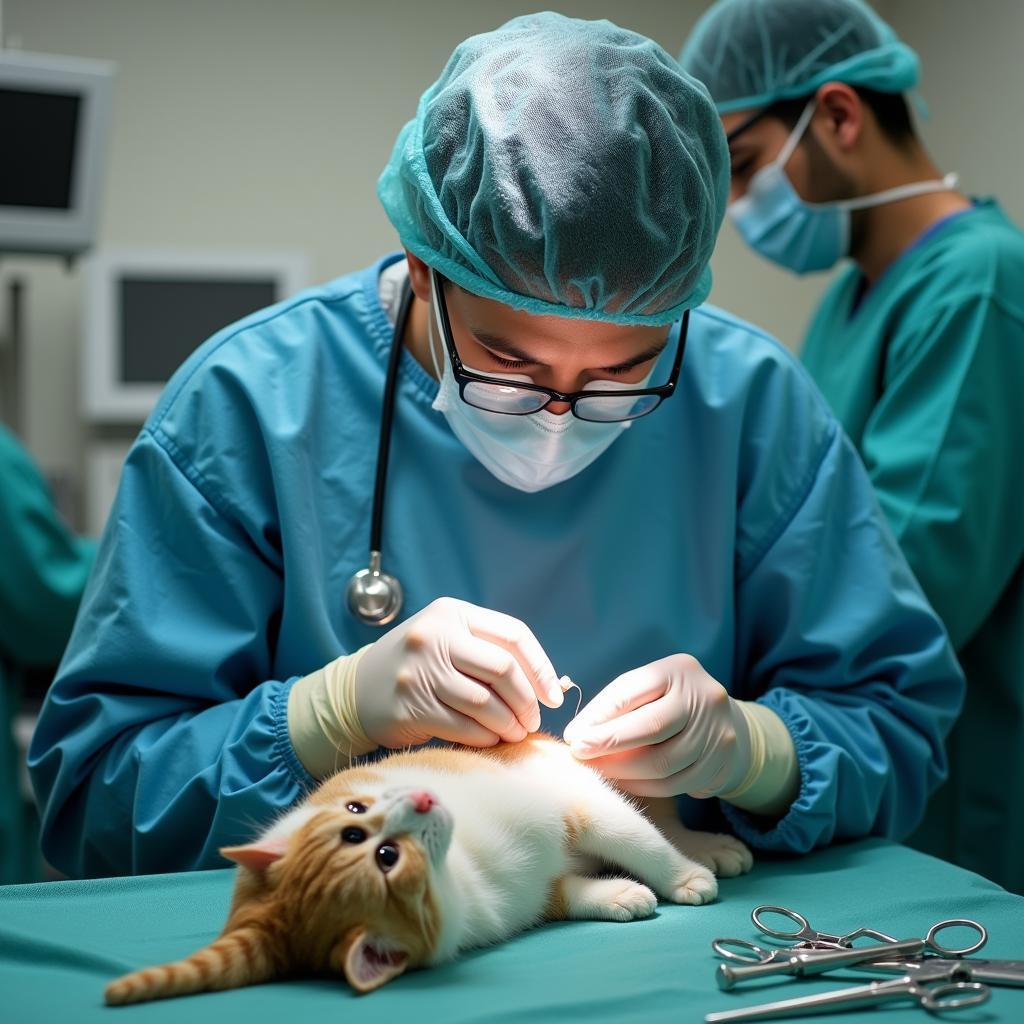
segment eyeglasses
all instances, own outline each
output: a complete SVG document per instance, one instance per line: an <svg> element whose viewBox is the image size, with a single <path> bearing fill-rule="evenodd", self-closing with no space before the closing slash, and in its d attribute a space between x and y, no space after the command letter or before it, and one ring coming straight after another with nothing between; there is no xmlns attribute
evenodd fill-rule
<svg viewBox="0 0 1024 1024"><path fill-rule="evenodd" d="M746 118L726 135L727 144L730 144L750 128L772 114L776 106L774 103L761 108Z"/></svg>
<svg viewBox="0 0 1024 1024"><path fill-rule="evenodd" d="M755 111L727 133L726 140L729 145L749 129L764 119L771 117L780 117L783 121L787 121L787 113L795 108L798 113L814 98L814 93L801 97L776 100ZM795 124L795 120L791 123Z"/></svg>
<svg viewBox="0 0 1024 1024"><path fill-rule="evenodd" d="M566 393L531 383L512 382L487 376L465 368L455 345L443 287L444 279L431 267L431 274L438 307L443 337L461 399L470 405L483 410L508 415L528 415L541 411L553 402L569 403L572 414L579 419L592 422L616 422L632 420L649 414L674 393L677 384L686 344L690 310L685 311L681 323L677 352L668 382L658 387L601 391L595 390Z"/></svg>

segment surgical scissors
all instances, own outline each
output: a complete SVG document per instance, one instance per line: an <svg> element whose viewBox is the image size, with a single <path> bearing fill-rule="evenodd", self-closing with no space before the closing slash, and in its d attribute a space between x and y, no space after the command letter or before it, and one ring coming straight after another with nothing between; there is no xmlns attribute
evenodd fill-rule
<svg viewBox="0 0 1024 1024"><path fill-rule="evenodd" d="M842 935L821 932L814 929L802 915L788 908L772 905L760 905L753 910L751 916L752 922L761 932L776 939L797 940L793 948L850 948L857 939L866 937L885 944L900 941L882 932L868 928L859 928ZM968 919L948 919L935 923L927 932L923 940L924 949L940 956L956 958L967 956L981 949L989 939L986 928L978 922ZM937 940L941 932L952 927L966 927L976 932L979 938L973 943L958 947L946 946ZM762 919L767 914L776 914L789 919L797 928L784 930L767 925ZM745 959L734 955L733 959Z"/></svg>
<svg viewBox="0 0 1024 1024"><path fill-rule="evenodd" d="M961 959L957 958L951 959L936 956L906 959L888 957L875 961L861 961L853 965L854 969L875 972L898 973L908 974L925 981L939 980L983 982L993 986L1024 987L1024 960L1008 960L975 958Z"/></svg>
<svg viewBox="0 0 1024 1024"><path fill-rule="evenodd" d="M742 965L720 964L716 973L717 983L722 990L730 990L738 983L752 979L776 975L810 976L849 966L858 966L866 961L887 960L899 956L915 956L925 949L925 940L911 939L877 945L846 948L838 947L820 947L767 949L742 939L716 939L711 943L715 952L729 960L741 961ZM741 952L729 947L740 947Z"/></svg>
<svg viewBox="0 0 1024 1024"><path fill-rule="evenodd" d="M706 1024L761 1020L852 1009L896 1000L915 999L920 1007L933 1013L978 1005L990 998L991 990L979 982L945 981L933 985L928 978L908 974L903 977L889 981L879 981L836 991L793 998L740 1009L712 1013L705 1016Z"/></svg>

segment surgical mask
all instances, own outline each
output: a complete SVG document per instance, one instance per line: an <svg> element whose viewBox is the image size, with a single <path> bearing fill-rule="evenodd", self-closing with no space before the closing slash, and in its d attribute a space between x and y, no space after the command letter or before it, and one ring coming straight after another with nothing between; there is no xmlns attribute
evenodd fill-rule
<svg viewBox="0 0 1024 1024"><path fill-rule="evenodd" d="M555 415L545 410L525 415L510 415L482 410L463 401L449 360L441 342L440 314L432 290L429 341L431 356L440 384L433 408L443 413L456 437L491 474L504 483L521 491L532 493L551 487L573 477L592 463L631 426L631 421L593 422L581 420L570 413ZM587 382L583 390L607 391L639 389L646 386L653 374L653 368L641 382L624 383L608 380ZM527 375L476 370L466 365L471 372L519 383L534 383ZM623 399L624 413L633 406L633 399Z"/></svg>
<svg viewBox="0 0 1024 1024"><path fill-rule="evenodd" d="M958 178L952 173L942 179L912 183L858 198L825 203L808 203L799 196L785 173L785 166L808 126L816 105L813 98L805 108L777 158L754 174L745 195L728 206L729 215L747 244L766 258L799 274L829 269L849 253L851 212L893 202L916 195L956 189Z"/></svg>

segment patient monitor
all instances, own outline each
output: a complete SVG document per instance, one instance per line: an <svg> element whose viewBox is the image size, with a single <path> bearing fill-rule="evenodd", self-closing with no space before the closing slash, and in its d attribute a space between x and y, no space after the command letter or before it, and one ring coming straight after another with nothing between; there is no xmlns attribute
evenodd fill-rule
<svg viewBox="0 0 1024 1024"><path fill-rule="evenodd" d="M115 65L93 60L0 50L0 255L30 253L73 256L89 248L95 240L110 129Z"/></svg>
<svg viewBox="0 0 1024 1024"><path fill-rule="evenodd" d="M82 365L82 410L88 422L142 425L170 377L195 348L220 329L302 289L308 282L308 263L302 251L241 251L122 248L98 250L88 261Z"/></svg>

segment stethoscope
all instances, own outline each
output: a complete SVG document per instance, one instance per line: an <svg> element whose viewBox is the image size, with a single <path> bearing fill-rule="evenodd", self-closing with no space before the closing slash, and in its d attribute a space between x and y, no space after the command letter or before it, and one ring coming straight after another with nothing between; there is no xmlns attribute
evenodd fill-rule
<svg viewBox="0 0 1024 1024"><path fill-rule="evenodd" d="M346 592L348 609L355 618L368 626L384 626L393 621L400 612L403 602L403 590L398 578L381 571L382 551L382 525L387 473L398 372L403 348L402 343L413 305L413 293L410 282L406 279L396 321L385 382L372 510L368 567L355 573L349 581Z"/></svg>

